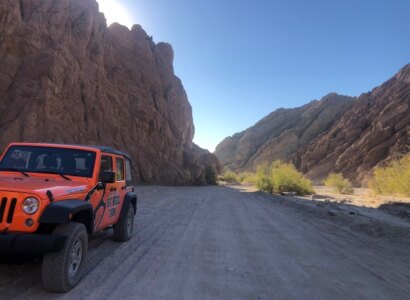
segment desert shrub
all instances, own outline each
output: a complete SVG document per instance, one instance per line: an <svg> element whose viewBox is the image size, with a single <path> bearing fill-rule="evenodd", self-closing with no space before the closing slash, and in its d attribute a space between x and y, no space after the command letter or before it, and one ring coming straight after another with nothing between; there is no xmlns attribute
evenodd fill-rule
<svg viewBox="0 0 410 300"><path fill-rule="evenodd" d="M257 170L255 176L256 184L257 188L261 191L271 193L273 192L273 190L270 179L270 168L268 164L258 165Z"/></svg>
<svg viewBox="0 0 410 300"><path fill-rule="evenodd" d="M264 165L259 167L256 173L256 183L258 188L262 191L272 193L295 192L300 195L310 194L313 193L313 190L311 181L303 176L292 164L281 162L283 161L274 161L270 166Z"/></svg>
<svg viewBox="0 0 410 300"><path fill-rule="evenodd" d="M394 161L385 167L376 167L373 173L373 177L369 180L369 186L375 193L379 194L392 195L397 194L401 195L410 196L410 153L402 158L398 161Z"/></svg>
<svg viewBox="0 0 410 300"><path fill-rule="evenodd" d="M344 178L342 174L336 173L332 173L325 179L324 184L327 188L328 187L335 189L341 194L351 194L353 193L353 189L352 185L348 179Z"/></svg>
<svg viewBox="0 0 410 300"><path fill-rule="evenodd" d="M228 181L239 182L239 180L237 174L231 171L227 171L223 174L221 179L224 181Z"/></svg>
<svg viewBox="0 0 410 300"><path fill-rule="evenodd" d="M260 191L269 193L273 193L273 187L269 178L265 177L263 178L258 178L257 183L256 182L257 187Z"/></svg>
<svg viewBox="0 0 410 300"><path fill-rule="evenodd" d="M256 172L245 172L237 174L231 171L227 171L222 175L221 180L255 184L260 191L271 193L294 192L300 195L312 194L313 190L311 181L305 177L291 164L278 160L270 164L265 164L258 166Z"/></svg>
<svg viewBox="0 0 410 300"><path fill-rule="evenodd" d="M246 173L244 172L240 173L237 173L237 176L238 182L242 182L240 183L244 182L246 175Z"/></svg>
<svg viewBox="0 0 410 300"><path fill-rule="evenodd" d="M288 163L284 163L280 161L276 161L272 164L271 175L271 180L272 186L274 191L279 193L286 192L295 192L300 195L312 194L313 192L312 184L310 180L303 176L303 174L298 171L293 164Z"/></svg>
<svg viewBox="0 0 410 300"><path fill-rule="evenodd" d="M251 172L242 172L237 175L238 179L239 182L244 183L256 184L257 178L256 179L256 174Z"/></svg>

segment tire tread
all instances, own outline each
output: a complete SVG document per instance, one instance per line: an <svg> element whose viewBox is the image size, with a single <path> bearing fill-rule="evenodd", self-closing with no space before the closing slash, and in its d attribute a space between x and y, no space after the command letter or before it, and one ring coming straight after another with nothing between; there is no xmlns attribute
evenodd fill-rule
<svg viewBox="0 0 410 300"><path fill-rule="evenodd" d="M52 292L66 292L72 289L77 284L81 277L81 272L87 252L88 244L88 238L86 228L82 223L72 222L70 223L58 225L52 234L64 235L67 237L63 248L57 252L46 254L44 257L42 267L42 282L45 289ZM70 246L78 235L83 240L83 252L81 265L74 279L70 281L66 269L69 257Z"/></svg>

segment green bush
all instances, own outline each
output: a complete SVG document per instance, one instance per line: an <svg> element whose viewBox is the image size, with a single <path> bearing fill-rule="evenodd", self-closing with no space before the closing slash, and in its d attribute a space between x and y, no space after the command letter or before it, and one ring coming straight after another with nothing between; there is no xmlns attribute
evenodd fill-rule
<svg viewBox="0 0 410 300"><path fill-rule="evenodd" d="M287 163L277 160L272 163L271 166L264 165L259 167L258 168L256 176L257 180L256 184L258 188L262 191L272 193L295 192L300 195L311 194L313 193L313 190L311 181L303 176L292 164Z"/></svg>
<svg viewBox="0 0 410 300"><path fill-rule="evenodd" d="M237 175L238 181L242 183L255 184L256 184L257 180L256 178L256 174L251 172L242 172Z"/></svg>
<svg viewBox="0 0 410 300"><path fill-rule="evenodd" d="M336 189L340 194L351 194L353 193L353 189L352 185L348 179L344 178L342 174L336 173L332 173L325 179L324 184L327 188L328 187Z"/></svg>
<svg viewBox="0 0 410 300"><path fill-rule="evenodd" d="M256 184L256 174L251 172L245 172L237 173L230 171L226 171L220 178L221 180L231 182L245 183L252 184Z"/></svg>
<svg viewBox="0 0 410 300"><path fill-rule="evenodd" d="M225 181L238 182L239 182L239 180L237 174L231 171L227 171L222 175L221 180Z"/></svg>
<svg viewBox="0 0 410 300"><path fill-rule="evenodd" d="M373 178L369 182L369 186L375 193L379 194L392 195L396 194L410 197L410 154L408 154L402 158L398 161L394 161L385 167L376 167L373 173Z"/></svg>
<svg viewBox="0 0 410 300"><path fill-rule="evenodd" d="M272 193L273 193L273 187L271 182L269 178L265 177L266 178L259 178L256 184L258 189L263 192Z"/></svg>
<svg viewBox="0 0 410 300"><path fill-rule="evenodd" d="M231 171L227 171L222 175L221 180L226 181L246 183L256 184L257 188L261 191L271 193L295 192L300 195L310 194L314 193L311 181L303 176L293 165L277 160L270 165L264 164L257 167L257 171L255 173L249 172L245 172L237 174Z"/></svg>
<svg viewBox="0 0 410 300"><path fill-rule="evenodd" d="M270 179L270 168L268 164L264 164L257 167L256 176L256 185L259 190L265 192L269 193L273 193L273 188Z"/></svg>

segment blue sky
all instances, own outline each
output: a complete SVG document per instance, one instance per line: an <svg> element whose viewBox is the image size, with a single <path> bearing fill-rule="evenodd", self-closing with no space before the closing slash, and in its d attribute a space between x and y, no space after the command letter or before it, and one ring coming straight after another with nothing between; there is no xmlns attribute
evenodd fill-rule
<svg viewBox="0 0 410 300"><path fill-rule="evenodd" d="M251 126L267 114L280 107L296 107L315 99L319 99L330 92L356 96L382 83L410 61L410 0L345 0L341 1L321 0L172 0L98 0L106 3L105 8L109 21L140 24L156 42L164 41L172 44L175 54L174 68L177 76L181 78L192 106L196 132L194 141L202 147L211 150L224 138ZM120 14L121 8L115 8L115 3L125 10Z"/></svg>

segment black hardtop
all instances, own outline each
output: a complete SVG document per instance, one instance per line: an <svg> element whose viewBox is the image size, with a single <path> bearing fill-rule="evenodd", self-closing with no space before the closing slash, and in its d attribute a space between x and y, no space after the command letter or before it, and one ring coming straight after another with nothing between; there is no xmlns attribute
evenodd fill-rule
<svg viewBox="0 0 410 300"><path fill-rule="evenodd" d="M77 146L81 146L88 147L98 149L102 152L107 153L119 155L125 156L127 158L131 160L132 159L130 155L126 153L115 149L111 147L105 146L101 146L83 145L78 145Z"/></svg>

